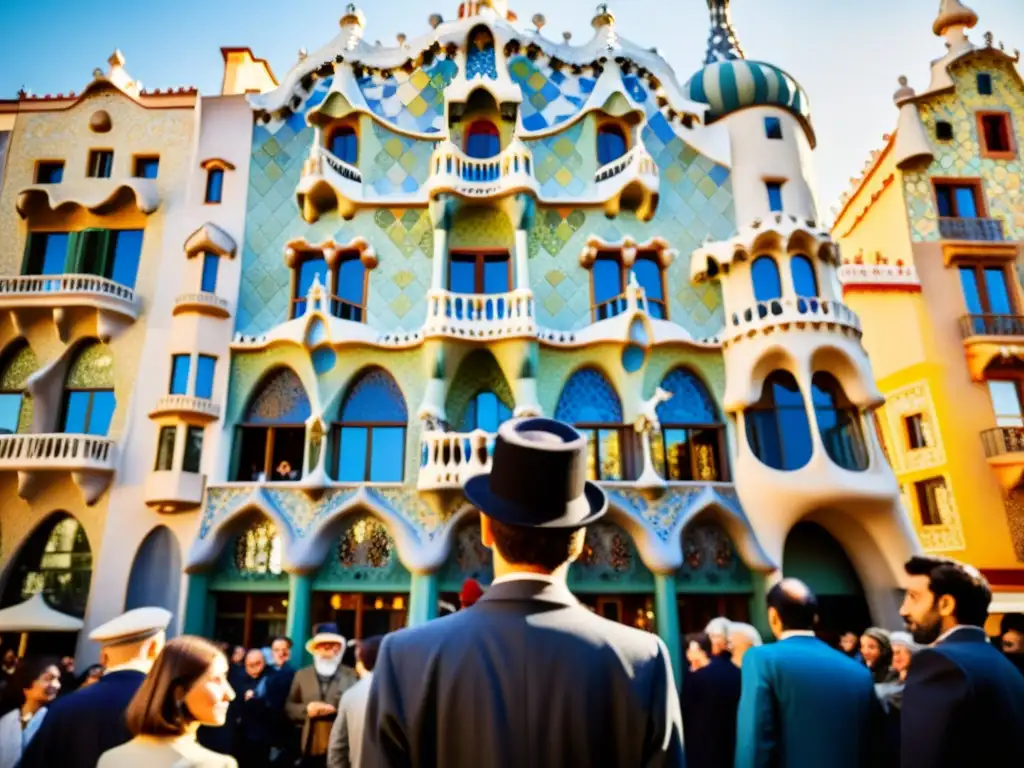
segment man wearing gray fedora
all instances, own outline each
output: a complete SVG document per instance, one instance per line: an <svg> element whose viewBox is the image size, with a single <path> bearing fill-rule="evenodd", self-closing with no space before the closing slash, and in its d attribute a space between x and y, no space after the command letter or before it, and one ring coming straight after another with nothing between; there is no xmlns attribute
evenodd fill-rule
<svg viewBox="0 0 1024 768"><path fill-rule="evenodd" d="M657 636L598 617L581 605L566 587L568 566L582 553L585 526L599 519L608 508L605 493L586 478L587 446L585 439L569 425L543 418L509 420L500 427L494 448L492 473L468 480L464 493L480 511L482 541L493 551L495 581L483 597L470 609L386 636L379 652L367 708L362 767L543 768L568 765L613 767L684 766L681 717L667 650Z"/></svg>

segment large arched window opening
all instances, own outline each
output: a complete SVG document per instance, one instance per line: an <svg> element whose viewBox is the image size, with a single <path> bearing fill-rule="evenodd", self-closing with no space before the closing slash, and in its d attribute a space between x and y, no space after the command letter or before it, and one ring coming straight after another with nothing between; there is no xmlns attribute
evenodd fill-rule
<svg viewBox="0 0 1024 768"><path fill-rule="evenodd" d="M302 479L306 424L312 413L308 397L299 377L290 368L280 368L266 374L253 396L237 429L237 459L235 480L244 482L293 481Z"/></svg>
<svg viewBox="0 0 1024 768"><path fill-rule="evenodd" d="M481 430L494 434L502 423L512 418L513 412L511 408L502 401L496 393L490 390L484 390L477 393L468 403L464 412L460 428L460 432L471 432L475 430Z"/></svg>
<svg viewBox="0 0 1024 768"><path fill-rule="evenodd" d="M328 266L322 252L312 252L304 256L294 269L290 318L295 318L304 314L307 306L307 297L315 279L326 289L329 289Z"/></svg>
<svg viewBox="0 0 1024 768"><path fill-rule="evenodd" d="M817 297L819 293L818 281L812 261L806 255L798 254L791 257L791 273L796 296L810 298Z"/></svg>
<svg viewBox="0 0 1024 768"><path fill-rule="evenodd" d="M795 379L789 372L780 370L772 373L764 382L761 399L744 412L748 443L759 460L768 466L778 470L795 471L808 463L812 452L812 438L806 410L802 395Z"/></svg>
<svg viewBox="0 0 1024 768"><path fill-rule="evenodd" d="M756 258L751 264L751 276L753 284L755 300L759 302L769 301L781 298L782 292L781 279L777 263L773 257L765 255Z"/></svg>
<svg viewBox="0 0 1024 768"><path fill-rule="evenodd" d="M382 368L374 368L362 373L351 386L342 403L339 422L334 425L334 450L333 477L342 482L402 482L404 475L406 432L408 416L405 400L395 380Z"/></svg>
<svg viewBox="0 0 1024 768"><path fill-rule="evenodd" d="M149 532L137 551L131 568L124 608L126 611L147 606L160 606L172 612L178 611L178 601L180 580L172 575L181 573L181 558L178 543L168 527L161 525Z"/></svg>
<svg viewBox="0 0 1024 768"><path fill-rule="evenodd" d="M87 604L93 564L90 544L83 528L75 518L65 513L57 513L49 518L32 533L15 556L6 580L2 603L5 607L22 602L37 593L42 592L48 603L57 610L78 617L84 616Z"/></svg>
<svg viewBox="0 0 1024 768"><path fill-rule="evenodd" d="M0 434L9 434L31 431L33 409L31 396L26 390L27 379L39 368L37 359L28 344L22 340L11 345L5 353L0 364Z"/></svg>
<svg viewBox="0 0 1024 768"><path fill-rule="evenodd" d="M494 123L488 120L477 120L468 127L465 134L465 152L470 158L484 159L491 158L499 154L501 147L500 133Z"/></svg>
<svg viewBox="0 0 1024 768"><path fill-rule="evenodd" d="M859 412L856 406L849 400L838 381L830 373L818 372L812 376L812 400L819 429L825 449L831 459L839 466L852 471L864 471L868 468L869 460Z"/></svg>
<svg viewBox="0 0 1024 768"><path fill-rule="evenodd" d="M597 136L597 151L598 165L603 166L620 158L627 153L628 141L623 127L616 123L605 123L599 126Z"/></svg>
<svg viewBox="0 0 1024 768"><path fill-rule="evenodd" d="M584 368L574 373L563 387L554 418L573 424L588 440L588 477L592 480L619 481L635 479L638 475L639 453L635 430L624 423L621 402L615 390L602 373L592 368Z"/></svg>
<svg viewBox="0 0 1024 768"><path fill-rule="evenodd" d="M710 482L729 480L725 446L725 428L718 415L714 401L699 378L688 370L677 368L669 373L662 382L661 388L673 394L672 398L658 405L657 414L662 432L652 440L652 458L656 468L665 480Z"/></svg>
<svg viewBox="0 0 1024 768"><path fill-rule="evenodd" d="M347 125L342 125L333 130L329 139L329 148L331 153L341 161L353 166L358 166L358 135L354 127Z"/></svg>
<svg viewBox="0 0 1024 768"><path fill-rule="evenodd" d="M114 390L114 364L113 353L107 345L97 341L89 343L80 350L69 367L64 386L62 432L69 433L105 436L108 432L116 406Z"/></svg>

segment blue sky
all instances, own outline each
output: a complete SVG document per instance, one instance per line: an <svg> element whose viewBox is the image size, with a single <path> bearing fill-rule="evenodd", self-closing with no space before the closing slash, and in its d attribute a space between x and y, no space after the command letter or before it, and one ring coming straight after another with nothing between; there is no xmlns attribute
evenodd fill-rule
<svg viewBox="0 0 1024 768"><path fill-rule="evenodd" d="M268 59L280 78L296 60L299 47L314 50L335 35L345 0L176 0L157 4L130 0L10 0L0 3L0 98L12 98L22 85L37 94L80 91L116 46L124 52L129 72L148 87L193 85L209 95L219 90L222 73L221 46L250 46L257 56ZM901 73L919 90L926 85L929 61L944 54L943 42L930 32L938 0L732 0L734 21L747 56L777 64L794 76L809 93L819 142L816 162L822 205L827 212L861 169L870 151L882 145L881 134L894 129L897 113L890 99ZM683 82L702 64L708 29L706 2L698 0L610 0L620 34L645 46L657 46ZM400 31L412 37L427 31L427 17L435 11L450 19L457 14L458 0L361 0L368 20L366 38L392 44ZM596 0L512 0L512 7L523 21L542 11L547 18L546 34L556 39L569 30L577 43L588 39ZM977 43L988 29L1010 49L1024 46L1024 17L1020 0L974 0L970 4L982 19L970 36Z"/></svg>

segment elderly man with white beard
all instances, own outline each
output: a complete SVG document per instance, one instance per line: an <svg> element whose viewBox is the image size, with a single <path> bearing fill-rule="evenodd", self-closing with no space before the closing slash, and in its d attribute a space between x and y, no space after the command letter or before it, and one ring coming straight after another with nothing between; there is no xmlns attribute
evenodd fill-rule
<svg viewBox="0 0 1024 768"><path fill-rule="evenodd" d="M299 670L294 676L286 705L286 712L293 721L302 724L301 748L302 760L301 765L305 768L321 768L325 766L330 734L341 695L358 681L355 671L341 664L345 641L332 623L316 627L314 637L306 644L306 649L313 657L313 665Z"/></svg>

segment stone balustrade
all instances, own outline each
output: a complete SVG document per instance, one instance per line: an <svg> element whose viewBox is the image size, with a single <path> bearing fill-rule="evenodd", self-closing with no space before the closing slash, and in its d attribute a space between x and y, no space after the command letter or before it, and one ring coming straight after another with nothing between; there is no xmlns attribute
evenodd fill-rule
<svg viewBox="0 0 1024 768"><path fill-rule="evenodd" d="M465 294L446 291L429 291L427 313L424 329L424 336L449 336L474 339L494 339L537 335L533 293L528 290L515 290L507 293L495 294Z"/></svg>
<svg viewBox="0 0 1024 768"><path fill-rule="evenodd" d="M114 471L117 445L110 438L87 435L57 433L52 434L16 434L0 435L0 469L24 471L39 470L65 470L76 471L85 470Z"/></svg>
<svg viewBox="0 0 1024 768"><path fill-rule="evenodd" d="M173 315L189 312L212 315L226 318L230 316L230 310L227 300L209 292L200 292L177 295L174 302Z"/></svg>
<svg viewBox="0 0 1024 768"><path fill-rule="evenodd" d="M190 415L205 421L216 421L220 416L220 405L207 398L203 398L190 395L176 394L170 394L160 398L155 409L151 412L150 417L162 415L175 414Z"/></svg>
<svg viewBox="0 0 1024 768"><path fill-rule="evenodd" d="M733 312L728 319L727 327L723 331L723 338L735 338L782 325L809 323L834 325L854 333L859 336L861 332L861 323L855 312L841 302L810 297L798 297L794 298L783 298L760 301L740 312Z"/></svg>
<svg viewBox="0 0 1024 768"><path fill-rule="evenodd" d="M494 446L495 436L480 430L469 433L425 432L421 439L421 461L417 486L419 490L452 490L461 488L465 481L471 477L488 472L491 466L491 454Z"/></svg>
<svg viewBox="0 0 1024 768"><path fill-rule="evenodd" d="M432 156L431 163L431 177L426 185L431 195L447 192L469 198L485 198L502 196L526 190L536 192L537 184L533 174L533 159L531 151L521 141L515 140L502 152L492 158L471 158L450 141L446 140L439 143Z"/></svg>

